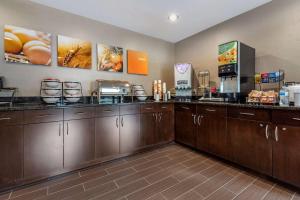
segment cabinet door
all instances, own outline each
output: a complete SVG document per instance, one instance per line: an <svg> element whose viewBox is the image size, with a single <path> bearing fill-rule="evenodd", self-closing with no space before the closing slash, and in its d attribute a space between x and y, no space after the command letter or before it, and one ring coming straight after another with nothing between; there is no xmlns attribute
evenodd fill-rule
<svg viewBox="0 0 300 200"><path fill-rule="evenodd" d="M95 144L95 128L94 119L82 119L78 120L73 120L64 122L64 168L73 168L80 167L81 165L93 160L94 158Z"/></svg>
<svg viewBox="0 0 300 200"><path fill-rule="evenodd" d="M120 152L123 153L129 153L133 152L139 148L140 144L140 114L135 114L137 115L126 115L120 116L120 126L121 124L120 133Z"/></svg>
<svg viewBox="0 0 300 200"><path fill-rule="evenodd" d="M268 138L269 131L268 129L269 125L265 123L253 121L234 119L228 118L228 140L230 152L230 158L235 162L265 174L272 175L272 143L269 137Z"/></svg>
<svg viewBox="0 0 300 200"><path fill-rule="evenodd" d="M155 114L156 113L142 113L141 116L141 145L144 146L152 145L156 143L157 143L158 139L156 133L156 124L157 118Z"/></svg>
<svg viewBox="0 0 300 200"><path fill-rule="evenodd" d="M300 188L300 127L293 126L277 125L278 136L276 142L276 136L273 145L273 176L278 179L287 182L296 186Z"/></svg>
<svg viewBox="0 0 300 200"><path fill-rule="evenodd" d="M96 118L95 121L95 128L96 126L95 135L96 136L95 140L96 158L100 158L112 156L119 154L119 127L120 125L119 120L119 116L112 116L110 117L106 117Z"/></svg>
<svg viewBox="0 0 300 200"><path fill-rule="evenodd" d="M6 186L14 183L22 178L23 172L22 164L23 162L23 126L1 126L0 129L0 187L5 185Z"/></svg>
<svg viewBox="0 0 300 200"><path fill-rule="evenodd" d="M196 141L196 119L194 122L194 115L191 111L187 110L188 111L176 111L175 114L175 139L176 141L187 145L193 147L195 147Z"/></svg>
<svg viewBox="0 0 300 200"><path fill-rule="evenodd" d="M174 125L173 112L164 112L157 114L159 115L158 124L158 133L157 133L159 137L159 141L162 142L170 142L174 140Z"/></svg>
<svg viewBox="0 0 300 200"><path fill-rule="evenodd" d="M54 175L61 171L63 167L63 143L62 122L53 122L51 123L29 124L24 126L24 178L33 178L44 177Z"/></svg>

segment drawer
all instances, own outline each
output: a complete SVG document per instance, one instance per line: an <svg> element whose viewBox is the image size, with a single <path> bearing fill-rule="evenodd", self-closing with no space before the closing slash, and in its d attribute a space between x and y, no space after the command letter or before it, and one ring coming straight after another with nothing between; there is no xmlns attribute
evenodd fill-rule
<svg viewBox="0 0 300 200"><path fill-rule="evenodd" d="M270 117L270 113L268 110L251 108L240 108L230 107L230 105L227 109L228 117L234 118L247 119L247 120L260 121L268 122L272 119Z"/></svg>
<svg viewBox="0 0 300 200"><path fill-rule="evenodd" d="M97 107L96 108L96 114L94 114L98 117L102 117L111 116L119 115L119 106L117 105L105 105Z"/></svg>
<svg viewBox="0 0 300 200"><path fill-rule="evenodd" d="M6 112L0 112L0 126L3 125L7 125L22 124L23 122L23 111L10 111Z"/></svg>
<svg viewBox="0 0 300 200"><path fill-rule="evenodd" d="M92 118L94 117L94 113L95 109L94 107L85 107L83 108L70 108L64 109L64 120L81 119L88 118Z"/></svg>
<svg viewBox="0 0 300 200"><path fill-rule="evenodd" d="M157 112L157 104L155 103L149 103L147 104L141 105L141 113L148 113Z"/></svg>
<svg viewBox="0 0 300 200"><path fill-rule="evenodd" d="M175 111L187 111L191 112L196 113L196 105L194 104L175 104Z"/></svg>
<svg viewBox="0 0 300 200"><path fill-rule="evenodd" d="M158 111L159 112L172 112L173 110L173 104L172 104L160 103L162 104L158 104L158 109L157 107Z"/></svg>
<svg viewBox="0 0 300 200"><path fill-rule="evenodd" d="M121 106L120 107L120 115L136 114L139 114L140 112L140 105L123 105Z"/></svg>
<svg viewBox="0 0 300 200"><path fill-rule="evenodd" d="M47 109L45 110L28 110L24 112L24 120L26 124L33 123L52 122L58 121L62 121L63 119L63 109Z"/></svg>
<svg viewBox="0 0 300 200"><path fill-rule="evenodd" d="M294 126L299 126L300 128L300 111L296 111L288 110L290 111L277 110L273 110L272 113L272 122L275 124L289 125Z"/></svg>
<svg viewBox="0 0 300 200"><path fill-rule="evenodd" d="M226 111L226 107L216 106L208 106L198 105L197 108L198 114L206 116L207 115L211 115L219 117L225 117L227 116Z"/></svg>

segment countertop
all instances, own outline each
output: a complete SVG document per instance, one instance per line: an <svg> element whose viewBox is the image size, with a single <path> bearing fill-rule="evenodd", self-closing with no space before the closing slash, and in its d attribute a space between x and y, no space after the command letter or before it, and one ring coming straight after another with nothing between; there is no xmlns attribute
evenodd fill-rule
<svg viewBox="0 0 300 200"><path fill-rule="evenodd" d="M285 107L280 106L276 105L265 105L245 104L239 103L217 102L204 102L195 100L191 101L178 101L172 100L165 102L161 101L157 102L149 100L147 101L142 102L136 101L123 103L113 104L99 104L81 103L65 105L49 105L42 103L18 103L14 104L11 106L3 106L5 105L0 106L0 111L15 111L30 110L51 109L61 109L81 107L94 107L106 105L124 105L139 104L160 103L173 103L177 104L179 103L196 104L200 105L221 106L234 107L251 108L256 109L289 110L293 110L300 111L300 107L289 106Z"/></svg>

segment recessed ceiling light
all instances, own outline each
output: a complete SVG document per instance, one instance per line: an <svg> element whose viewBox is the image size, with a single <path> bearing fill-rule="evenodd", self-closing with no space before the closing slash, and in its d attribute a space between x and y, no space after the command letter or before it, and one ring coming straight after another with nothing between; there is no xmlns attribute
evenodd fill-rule
<svg viewBox="0 0 300 200"><path fill-rule="evenodd" d="M168 18L171 22L175 22L178 21L179 17L177 14L170 14Z"/></svg>

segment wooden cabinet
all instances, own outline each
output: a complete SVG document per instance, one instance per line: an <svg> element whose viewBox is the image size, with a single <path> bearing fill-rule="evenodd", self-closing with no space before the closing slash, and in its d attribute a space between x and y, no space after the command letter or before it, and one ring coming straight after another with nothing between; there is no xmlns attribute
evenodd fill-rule
<svg viewBox="0 0 300 200"><path fill-rule="evenodd" d="M113 116L96 118L95 121L95 150L96 158L98 158L111 157L116 155L119 154L119 138L120 140L119 134L119 130L120 122L118 114L117 116Z"/></svg>
<svg viewBox="0 0 300 200"><path fill-rule="evenodd" d="M158 133L158 138L159 142L170 142L174 140L174 123L173 112L169 111L165 111L167 112L160 112L158 115L158 125L157 129Z"/></svg>
<svg viewBox="0 0 300 200"><path fill-rule="evenodd" d="M199 125L197 133L197 148L201 150L206 151L221 157L226 158L227 156L227 137L226 128L227 124L226 113L226 108L217 106L213 107L209 106L198 106L197 111L198 115L196 120L198 125Z"/></svg>
<svg viewBox="0 0 300 200"><path fill-rule="evenodd" d="M272 175L272 142L270 134L270 124L266 122L253 121L251 120L236 118L228 118L228 130L227 128L228 135L229 157L232 161L257 171L264 174Z"/></svg>
<svg viewBox="0 0 300 200"><path fill-rule="evenodd" d="M12 185L22 179L23 175L23 126L19 125L3 126L0 125L0 187Z"/></svg>
<svg viewBox="0 0 300 200"><path fill-rule="evenodd" d="M134 114L130 115L121 115L120 118L120 151L122 154L125 153L131 153L138 149L140 146L140 114Z"/></svg>
<svg viewBox="0 0 300 200"><path fill-rule="evenodd" d="M141 146L146 146L155 144L158 140L156 133L156 113L151 113L142 113L141 116Z"/></svg>
<svg viewBox="0 0 300 200"><path fill-rule="evenodd" d="M64 121L64 167L74 169L72 168L77 168L85 164L86 164L94 159L95 145L95 126L94 119L80 119L76 120Z"/></svg>
<svg viewBox="0 0 300 200"><path fill-rule="evenodd" d="M292 111L274 111L272 116L273 124L273 132L274 136L273 145L273 176L278 179L291 184L295 186L300 187L300 112Z"/></svg>
<svg viewBox="0 0 300 200"><path fill-rule="evenodd" d="M49 123L32 124L28 124L24 126L24 176L26 179L31 178L40 178L49 176L54 175L58 173L62 170L63 166L63 126L62 122L47 122Z"/></svg>
<svg viewBox="0 0 300 200"><path fill-rule="evenodd" d="M196 107L195 105L183 104L179 104L175 106L175 139L177 142L182 143L189 146L194 147L196 146L196 132L197 128L196 115Z"/></svg>

